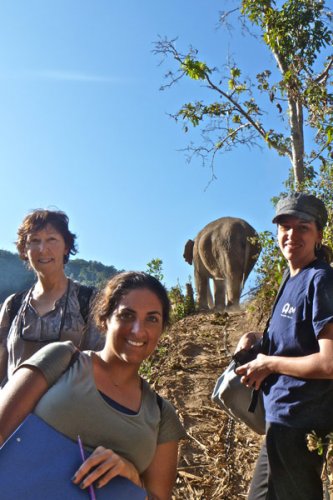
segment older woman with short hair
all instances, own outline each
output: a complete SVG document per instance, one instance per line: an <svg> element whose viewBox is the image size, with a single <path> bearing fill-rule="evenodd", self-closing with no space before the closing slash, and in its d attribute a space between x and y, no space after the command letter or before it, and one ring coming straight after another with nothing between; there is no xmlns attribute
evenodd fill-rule
<svg viewBox="0 0 333 500"><path fill-rule="evenodd" d="M36 274L36 283L28 290L23 293L9 296L5 301L0 312L0 384L4 385L7 379L18 365L47 343L59 340L70 340L81 349L85 349L102 347L103 341L89 314L93 301L94 294L93 289L81 286L66 276L64 266L68 262L69 256L77 253L75 234L70 231L68 226L69 220L66 214L60 211L37 209L27 215L18 229L16 246L20 256ZM17 310L13 313L15 306Z"/></svg>

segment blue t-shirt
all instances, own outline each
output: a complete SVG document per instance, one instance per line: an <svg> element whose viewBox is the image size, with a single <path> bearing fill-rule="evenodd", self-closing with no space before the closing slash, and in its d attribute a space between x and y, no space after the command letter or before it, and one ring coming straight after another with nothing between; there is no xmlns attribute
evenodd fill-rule
<svg viewBox="0 0 333 500"><path fill-rule="evenodd" d="M296 357L308 355L319 351L318 336L327 323L333 322L333 269L323 262L316 260L302 270L295 276L289 278L277 303L271 319L268 332L269 340L269 355ZM302 379L280 374L272 374L264 381L264 401L267 421L297 428L309 427L328 428L333 426L333 380L321 379Z"/></svg>

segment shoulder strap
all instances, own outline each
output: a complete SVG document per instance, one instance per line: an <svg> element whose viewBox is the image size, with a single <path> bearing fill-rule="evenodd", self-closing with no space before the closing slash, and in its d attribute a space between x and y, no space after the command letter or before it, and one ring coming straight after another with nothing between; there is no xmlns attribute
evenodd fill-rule
<svg viewBox="0 0 333 500"><path fill-rule="evenodd" d="M75 362L79 359L80 355L80 351L77 349L76 349L72 356L68 366L66 370L65 371L71 367L72 367Z"/></svg>
<svg viewBox="0 0 333 500"><path fill-rule="evenodd" d="M77 295L80 308L80 312L82 317L83 318L85 323L87 323L89 312L90 299L95 289L91 287L84 285L79 285L78 293Z"/></svg>
<svg viewBox="0 0 333 500"><path fill-rule="evenodd" d="M163 403L163 399L156 391L156 400L160 410L161 413L162 411Z"/></svg>
<svg viewBox="0 0 333 500"><path fill-rule="evenodd" d="M20 292L15 293L7 305L8 309L9 321L9 326L11 325L18 312L20 308L24 298L28 292L30 290L28 289L25 290Z"/></svg>
<svg viewBox="0 0 333 500"><path fill-rule="evenodd" d="M273 304L270 316L271 317L274 311L276 305L282 293L286 283L288 280L290 276L290 272L288 268L284 271L280 286L278 290L277 294L273 303Z"/></svg>
<svg viewBox="0 0 333 500"><path fill-rule="evenodd" d="M290 276L290 272L288 268L284 272L279 289L273 303L269 319L268 319L264 330L263 337L261 352L268 355L269 345L268 332L269 324L276 306L279 299L284 289L285 285L288 280Z"/></svg>
<svg viewBox="0 0 333 500"><path fill-rule="evenodd" d="M62 372L58 373L57 372L58 377L56 381L66 373L74 364L79 358L80 357L80 353L79 349L76 348L74 352L72 354L68 364L65 368L63 368Z"/></svg>

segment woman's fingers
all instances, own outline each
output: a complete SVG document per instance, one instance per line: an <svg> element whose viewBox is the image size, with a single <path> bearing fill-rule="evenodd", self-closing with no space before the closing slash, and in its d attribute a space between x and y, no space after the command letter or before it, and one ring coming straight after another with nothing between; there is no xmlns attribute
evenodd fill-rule
<svg viewBox="0 0 333 500"><path fill-rule="evenodd" d="M74 476L73 481L76 484L80 484L80 487L85 488L89 486L96 481L99 483L105 484L119 473L117 462L119 466L119 456L112 451L101 446L100 445L93 453L80 467ZM106 481L104 478L107 473L108 478Z"/></svg>
<svg viewBox="0 0 333 500"><path fill-rule="evenodd" d="M262 357L253 361L240 366L235 370L237 374L241 376L241 382L248 387L251 388L259 389L263 381L269 373L265 365L265 360L267 357L263 355L258 355Z"/></svg>
<svg viewBox="0 0 333 500"><path fill-rule="evenodd" d="M245 364L240 366L235 369L235 372L242 377L242 383L245 383L245 379L248 374L248 363Z"/></svg>
<svg viewBox="0 0 333 500"><path fill-rule="evenodd" d="M99 488L104 486L105 485L116 476L119 474L119 469L116 464L115 466L110 469L106 470L106 472L100 475L96 486Z"/></svg>
<svg viewBox="0 0 333 500"><path fill-rule="evenodd" d="M92 454L81 466L74 475L72 481L83 489L95 483L97 487L101 487L108 483L112 479L116 476L120 475L129 479L138 486L142 486L142 482L139 473L133 464L112 451L101 446L100 445Z"/></svg>

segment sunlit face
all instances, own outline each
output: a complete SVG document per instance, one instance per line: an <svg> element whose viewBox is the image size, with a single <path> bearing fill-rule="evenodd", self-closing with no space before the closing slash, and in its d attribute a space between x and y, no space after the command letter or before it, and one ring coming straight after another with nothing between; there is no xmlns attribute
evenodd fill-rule
<svg viewBox="0 0 333 500"><path fill-rule="evenodd" d="M315 259L315 245L321 242L322 238L322 232L317 227L314 221L305 221L293 216L285 216L278 225L278 243L283 254L287 261L291 263L294 267L301 268L307 265Z"/></svg>
<svg viewBox="0 0 333 500"><path fill-rule="evenodd" d="M107 344L116 356L124 361L138 365L152 353L155 349L163 329L163 312L162 305L158 297L154 293L147 289L134 289L122 298L118 306L107 321Z"/></svg>
<svg viewBox="0 0 333 500"><path fill-rule="evenodd" d="M44 228L39 231L33 232L28 235L25 249L25 253L31 267L38 273L46 274L61 270L62 272L64 265L64 256L68 253L68 249L65 244L64 238L51 224L47 224Z"/></svg>

